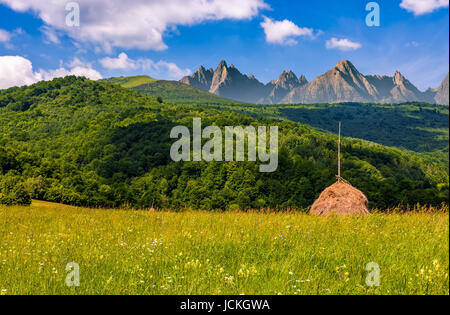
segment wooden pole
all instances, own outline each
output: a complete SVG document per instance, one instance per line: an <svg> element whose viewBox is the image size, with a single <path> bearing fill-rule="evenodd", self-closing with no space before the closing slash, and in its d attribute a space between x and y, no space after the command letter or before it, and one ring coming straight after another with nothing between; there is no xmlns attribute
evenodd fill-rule
<svg viewBox="0 0 450 315"><path fill-rule="evenodd" d="M341 148L340 150L341 142L341 122L339 122L339 132L338 149L338 175L339 181L341 178L341 169L340 160Z"/></svg>

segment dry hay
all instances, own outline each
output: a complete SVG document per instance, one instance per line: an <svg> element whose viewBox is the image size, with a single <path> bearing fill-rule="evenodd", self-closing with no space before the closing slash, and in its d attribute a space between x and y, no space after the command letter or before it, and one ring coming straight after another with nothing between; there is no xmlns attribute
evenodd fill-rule
<svg viewBox="0 0 450 315"><path fill-rule="evenodd" d="M313 205L309 213L323 216L338 215L366 215L370 214L368 207L368 199L363 193L344 180L341 179L331 186L325 189Z"/></svg>

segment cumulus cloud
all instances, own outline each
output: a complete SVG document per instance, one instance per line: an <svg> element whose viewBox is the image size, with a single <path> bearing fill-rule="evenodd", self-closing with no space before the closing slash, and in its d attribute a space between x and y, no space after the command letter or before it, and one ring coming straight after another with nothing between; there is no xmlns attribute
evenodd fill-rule
<svg viewBox="0 0 450 315"><path fill-rule="evenodd" d="M162 61L155 62L151 59L145 58L141 58L136 60L130 59L126 53L122 52L115 58L107 57L100 60L100 64L105 68L111 70L141 70L146 71L152 76L159 78L175 79L179 79L187 75L191 74L191 69L182 69L174 63L169 62L161 60Z"/></svg>
<svg viewBox="0 0 450 315"><path fill-rule="evenodd" d="M363 46L359 43L353 42L351 40L344 38L345 39L330 38L332 39L326 41L326 48L329 49L337 49L343 51L348 51L360 49Z"/></svg>
<svg viewBox="0 0 450 315"><path fill-rule="evenodd" d="M102 79L102 75L97 71L90 67L76 66L69 69L62 67L58 69L44 71L46 70L39 70L39 74L43 80L51 80L55 78L69 76L69 75L82 76L88 78L92 80L97 80Z"/></svg>
<svg viewBox="0 0 450 315"><path fill-rule="evenodd" d="M120 0L76 0L80 8L80 27L70 27L66 25L66 16L69 12L65 10L66 1L42 0L0 0L4 4L16 11L22 12L31 11L44 21L46 25L58 30L63 31L76 40L84 42L90 42L100 46L106 51L111 51L111 47L121 47L127 49L156 50L165 50L167 46L163 40L163 35L179 26L189 26L209 21L228 19L238 20L249 19L259 14L260 11L270 7L262 0L131 0L126 1Z"/></svg>
<svg viewBox="0 0 450 315"><path fill-rule="evenodd" d="M264 17L264 21L260 24L264 30L266 37L266 41L269 43L276 44L293 45L297 43L296 37L305 36L313 37L313 29L309 28L301 28L292 22L286 19L282 21L276 21L268 17Z"/></svg>
<svg viewBox="0 0 450 315"><path fill-rule="evenodd" d="M0 89L8 88L14 86L20 86L32 84L42 79L39 73L34 73L32 68L32 64L29 60L19 56L0 56Z"/></svg>
<svg viewBox="0 0 450 315"><path fill-rule="evenodd" d="M63 77L69 75L84 76L93 80L97 80L102 78L100 73L90 67L90 64L83 64L80 60L76 59L69 64L69 69L62 67L58 69L45 71L44 69L37 72L33 72L33 67L31 61L21 56L0 56L0 89L3 89L15 86L29 85L42 80L50 80L57 77Z"/></svg>
<svg viewBox="0 0 450 315"><path fill-rule="evenodd" d="M425 14L430 13L438 9L446 7L449 7L449 0L402 0L400 6L408 11L413 13L417 16Z"/></svg>
<svg viewBox="0 0 450 315"><path fill-rule="evenodd" d="M100 60L101 65L105 68L111 70L134 70L138 68L139 67L137 63L133 60L128 57L127 55L128 54L121 52L117 58L113 58L107 57Z"/></svg>

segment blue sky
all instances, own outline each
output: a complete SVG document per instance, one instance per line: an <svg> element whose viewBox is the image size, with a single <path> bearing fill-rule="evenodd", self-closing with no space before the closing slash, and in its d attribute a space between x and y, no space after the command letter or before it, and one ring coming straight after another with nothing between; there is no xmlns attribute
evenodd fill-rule
<svg viewBox="0 0 450 315"><path fill-rule="evenodd" d="M80 26L70 27L65 20L67 15L74 12L65 8L68 1L0 0L0 88L17 85L68 74L83 74L94 78L124 75L146 74L163 79L179 79L202 65L215 68L221 59L234 64L241 72L254 75L264 83L277 78L283 70L293 70L297 75L304 74L310 80L332 68L339 60L348 59L364 74L393 75L397 69L420 89L438 86L449 70L449 17L448 0L377 0L380 7L380 27L368 27L365 22L368 13L365 9L368 1L356 0L302 1L276 0L152 0L131 0L127 1L109 0L79 0Z"/></svg>

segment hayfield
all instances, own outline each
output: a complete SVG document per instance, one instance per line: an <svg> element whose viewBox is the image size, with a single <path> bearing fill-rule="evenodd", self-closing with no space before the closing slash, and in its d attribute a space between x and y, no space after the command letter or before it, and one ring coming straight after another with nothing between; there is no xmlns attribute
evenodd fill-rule
<svg viewBox="0 0 450 315"><path fill-rule="evenodd" d="M90 209L78 208L35 201L31 207L0 207L0 294L249 294L449 294L449 223L448 208L432 213L386 214L373 214L367 217L340 217L320 218L301 213L184 212L180 213ZM68 287L65 282L67 274L66 265L74 261L80 266L80 286ZM366 286L366 265L373 262L380 266L380 287Z"/></svg>

